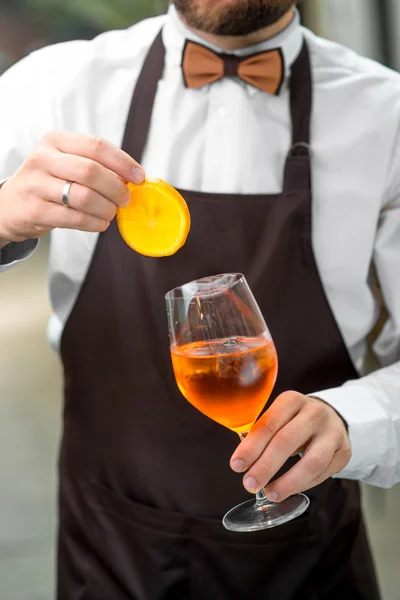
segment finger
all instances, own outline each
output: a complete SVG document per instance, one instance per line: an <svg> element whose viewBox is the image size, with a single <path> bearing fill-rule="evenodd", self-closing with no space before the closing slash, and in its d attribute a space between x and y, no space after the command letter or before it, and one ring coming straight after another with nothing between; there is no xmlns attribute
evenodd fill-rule
<svg viewBox="0 0 400 600"><path fill-rule="evenodd" d="M94 216L80 212L71 208L67 209L52 202L47 202L43 201L43 206L40 210L41 217L40 220L40 225L48 230L58 228L71 229L89 232L103 232L109 227L110 222L106 220L98 218Z"/></svg>
<svg viewBox="0 0 400 600"><path fill-rule="evenodd" d="M75 183L70 188L68 204L73 209L109 222L113 220L116 214L117 207L114 203L92 189ZM53 177L46 177L41 180L40 187L41 197L45 200L53 202L61 205L65 182Z"/></svg>
<svg viewBox="0 0 400 600"><path fill-rule="evenodd" d="M297 415L303 403L301 399L301 395L294 392L286 392L277 398L273 404L256 423L249 434L242 443L238 446L231 459L230 464L232 469L237 472L243 472L249 469L259 458L274 436L288 423Z"/></svg>
<svg viewBox="0 0 400 600"><path fill-rule="evenodd" d="M273 438L267 447L245 476L244 481L244 486L249 492L256 493L266 486L272 478L283 466L294 453L297 448L306 444L316 433L314 424L309 421L306 414L300 413L278 432Z"/></svg>
<svg viewBox="0 0 400 600"><path fill-rule="evenodd" d="M326 434L323 438L318 437L310 444L302 459L297 463L286 473L275 481L266 489L266 493L269 499L273 501L281 501L292 495L308 488L311 482L321 476L329 467L337 450L337 443L335 439Z"/></svg>
<svg viewBox="0 0 400 600"><path fill-rule="evenodd" d="M135 183L142 183L145 178L145 173L143 168L130 156L125 152L116 146L100 137L68 132L54 132L46 135L43 141L58 149L61 153L87 158L100 164L125 180Z"/></svg>
<svg viewBox="0 0 400 600"><path fill-rule="evenodd" d="M49 150L45 167L46 171L52 176L65 182L70 181L92 189L112 202L119 207L126 206L130 198L129 191L126 185L113 173L98 163L92 160Z"/></svg>
<svg viewBox="0 0 400 600"><path fill-rule="evenodd" d="M322 472L319 476L310 482L306 487L301 490L301 492L309 490L319 485L331 477L341 472L346 465L348 461L344 458L342 453L339 451L337 451L334 456L332 461L326 470Z"/></svg>
<svg viewBox="0 0 400 600"><path fill-rule="evenodd" d="M305 449L304 446L302 446L298 448L297 449L291 456L293 458L299 455L303 454Z"/></svg>

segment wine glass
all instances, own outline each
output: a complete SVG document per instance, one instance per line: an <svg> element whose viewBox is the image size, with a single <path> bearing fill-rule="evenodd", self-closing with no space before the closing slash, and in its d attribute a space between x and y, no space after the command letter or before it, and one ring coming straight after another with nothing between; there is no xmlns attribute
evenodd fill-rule
<svg viewBox="0 0 400 600"><path fill-rule="evenodd" d="M170 291L166 296L172 363L177 384L184 397L196 408L210 418L237 433L242 441L246 437L266 404L274 387L278 370L278 361L274 343L255 299L243 275L228 273L196 280ZM224 517L223 524L227 530L242 532L261 530L285 523L301 515L309 507L309 500L304 494L297 494L280 503L270 502L262 490L252 499L233 508Z"/></svg>

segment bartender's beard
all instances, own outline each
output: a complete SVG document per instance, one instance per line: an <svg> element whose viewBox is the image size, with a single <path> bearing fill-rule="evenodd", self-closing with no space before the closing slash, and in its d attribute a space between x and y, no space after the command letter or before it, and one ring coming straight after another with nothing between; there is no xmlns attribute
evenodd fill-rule
<svg viewBox="0 0 400 600"><path fill-rule="evenodd" d="M208 34L231 36L245 36L276 23L296 4L295 0L171 0L188 25L193 28Z"/></svg>

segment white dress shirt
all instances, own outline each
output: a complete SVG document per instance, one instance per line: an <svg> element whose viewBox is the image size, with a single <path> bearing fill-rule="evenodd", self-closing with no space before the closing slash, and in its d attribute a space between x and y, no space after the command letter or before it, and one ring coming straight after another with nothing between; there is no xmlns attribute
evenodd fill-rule
<svg viewBox="0 0 400 600"><path fill-rule="evenodd" d="M199 90L185 89L180 66L185 37L205 43L185 28L172 6L167 15L147 20L124 31L108 32L91 41L68 42L37 51L13 67L0 80L0 180L13 174L47 131L62 130L97 134L120 146L135 83L150 45L162 26L166 53L166 67L157 92L149 138L143 162L148 175L162 177L178 188L220 193L275 194L282 191L283 169L291 138L288 81L291 66L299 53L305 36L310 49L314 86L314 107L312 121L313 207L313 245L324 289L352 359L361 376L366 372L367 338L378 318L379 306L371 288L370 266L375 263L389 317L373 348L382 369L333 390L315 390L315 394L329 403L348 421L354 457L340 476L386 487L400 481L400 76L345 48L323 40L300 26L298 13L287 29L274 38L236 53L243 55L281 46L286 62L286 82L279 97L268 95L230 77ZM53 233L50 261L50 289L54 312L49 327L50 342L57 348L66 321L88 270L98 235L59 229ZM9 252L11 266L30 252L26 244Z"/></svg>

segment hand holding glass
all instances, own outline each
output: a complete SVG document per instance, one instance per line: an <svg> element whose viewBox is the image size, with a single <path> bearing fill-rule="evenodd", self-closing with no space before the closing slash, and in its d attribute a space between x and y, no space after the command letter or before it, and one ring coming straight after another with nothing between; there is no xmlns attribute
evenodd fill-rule
<svg viewBox="0 0 400 600"><path fill-rule="evenodd" d="M259 308L243 275L239 274L224 274L194 281L169 292L166 297L173 368L178 386L184 397L195 407L213 420L238 433L242 441L246 437L268 400L275 384L278 370L278 359L273 341ZM224 518L223 523L226 528L233 531L253 531L269 528L286 522L302 514L310 504L308 498L300 493L279 504L270 503L262 489L256 497L230 510Z"/></svg>

